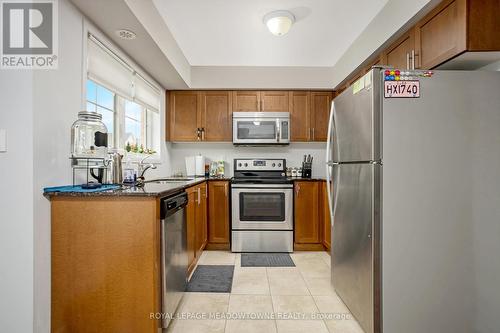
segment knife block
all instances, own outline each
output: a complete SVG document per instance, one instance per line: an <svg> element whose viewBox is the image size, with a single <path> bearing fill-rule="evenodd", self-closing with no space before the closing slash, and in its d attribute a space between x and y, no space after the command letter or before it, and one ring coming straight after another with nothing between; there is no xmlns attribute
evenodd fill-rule
<svg viewBox="0 0 500 333"><path fill-rule="evenodd" d="M312 174L312 163L310 162L303 162L302 165L302 178L311 178Z"/></svg>

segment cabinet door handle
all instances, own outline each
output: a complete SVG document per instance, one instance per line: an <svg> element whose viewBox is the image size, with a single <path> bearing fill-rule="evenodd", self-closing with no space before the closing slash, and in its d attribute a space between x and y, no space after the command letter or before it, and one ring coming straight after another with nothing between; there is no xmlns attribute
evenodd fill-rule
<svg viewBox="0 0 500 333"><path fill-rule="evenodd" d="M296 195L298 198L300 191L300 184L296 184Z"/></svg>
<svg viewBox="0 0 500 333"><path fill-rule="evenodd" d="M315 128L312 128L312 141L316 140L315 139Z"/></svg>
<svg viewBox="0 0 500 333"><path fill-rule="evenodd" d="M205 141L205 128L201 128L201 137L202 141Z"/></svg>
<svg viewBox="0 0 500 333"><path fill-rule="evenodd" d="M410 54L408 53L406 53L406 60L407 64L406 69L409 70L410 68Z"/></svg>
<svg viewBox="0 0 500 333"><path fill-rule="evenodd" d="M412 50L411 54L412 64L412 70L415 70L415 50Z"/></svg>
<svg viewBox="0 0 500 333"><path fill-rule="evenodd" d="M199 142L200 138L200 128L197 128L195 132L196 134L197 139Z"/></svg>
<svg viewBox="0 0 500 333"><path fill-rule="evenodd" d="M225 196L227 199L228 195L228 185L227 184L224 186L225 190Z"/></svg>
<svg viewBox="0 0 500 333"><path fill-rule="evenodd" d="M201 191L199 187L198 189L198 205L202 204L201 203Z"/></svg>

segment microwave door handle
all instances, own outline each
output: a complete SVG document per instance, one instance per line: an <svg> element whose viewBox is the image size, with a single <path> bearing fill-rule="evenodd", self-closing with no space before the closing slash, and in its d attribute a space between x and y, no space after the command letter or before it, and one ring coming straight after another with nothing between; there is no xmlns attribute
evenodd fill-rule
<svg viewBox="0 0 500 333"><path fill-rule="evenodd" d="M277 123L276 140L279 144L280 140L280 139L281 133L280 135L281 129L281 122L278 118Z"/></svg>

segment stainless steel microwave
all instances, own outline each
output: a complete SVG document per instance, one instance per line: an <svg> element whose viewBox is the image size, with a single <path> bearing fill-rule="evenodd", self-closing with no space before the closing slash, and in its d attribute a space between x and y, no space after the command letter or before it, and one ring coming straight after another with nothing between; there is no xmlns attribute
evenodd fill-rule
<svg viewBox="0 0 500 333"><path fill-rule="evenodd" d="M233 144L238 145L286 145L290 143L290 116L289 112L233 112Z"/></svg>

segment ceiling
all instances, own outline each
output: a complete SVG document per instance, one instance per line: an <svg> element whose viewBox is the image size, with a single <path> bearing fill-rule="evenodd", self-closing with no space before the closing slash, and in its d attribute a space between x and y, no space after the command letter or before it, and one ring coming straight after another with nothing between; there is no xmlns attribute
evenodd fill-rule
<svg viewBox="0 0 500 333"><path fill-rule="evenodd" d="M171 32L187 60L191 66L299 66L310 67L333 66L389 0L209 0L152 0L155 6ZM296 22L288 34L277 38L269 32L262 20L263 16L270 11L283 9L291 11L296 16Z"/></svg>

